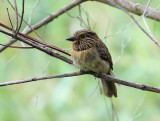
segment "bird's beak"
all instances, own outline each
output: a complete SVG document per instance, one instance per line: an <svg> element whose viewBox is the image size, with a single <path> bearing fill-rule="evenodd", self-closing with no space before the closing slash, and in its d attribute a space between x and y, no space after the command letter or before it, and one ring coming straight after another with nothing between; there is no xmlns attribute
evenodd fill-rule
<svg viewBox="0 0 160 121"><path fill-rule="evenodd" d="M71 41L75 41L77 39L73 37L69 37L71 38L67 38L66 40Z"/></svg>

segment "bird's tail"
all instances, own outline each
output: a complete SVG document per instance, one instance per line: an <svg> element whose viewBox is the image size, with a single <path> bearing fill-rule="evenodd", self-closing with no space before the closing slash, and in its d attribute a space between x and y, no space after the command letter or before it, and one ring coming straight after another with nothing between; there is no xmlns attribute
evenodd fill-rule
<svg viewBox="0 0 160 121"><path fill-rule="evenodd" d="M115 85L116 84L110 81L104 80L106 79L101 79L102 87L103 85L104 94L108 97L112 97L114 95L116 98L117 96L117 90ZM111 70L109 74L109 75L114 76L113 72Z"/></svg>

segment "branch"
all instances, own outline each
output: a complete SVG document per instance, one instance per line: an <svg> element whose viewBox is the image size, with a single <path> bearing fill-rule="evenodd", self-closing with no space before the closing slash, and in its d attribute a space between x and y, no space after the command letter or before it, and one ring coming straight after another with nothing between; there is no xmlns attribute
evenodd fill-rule
<svg viewBox="0 0 160 121"><path fill-rule="evenodd" d="M73 73L60 74L54 75L50 75L46 76L36 77L29 79L14 81L1 83L0 82L0 86L4 86L18 84L30 82L35 81L49 79L57 78L68 77L76 76L81 75L85 75L83 73L79 72L75 72Z"/></svg>
<svg viewBox="0 0 160 121"><path fill-rule="evenodd" d="M25 38L30 40L30 41L35 43L44 45L44 47L48 47L52 49L56 50L60 52L70 56L70 54L63 50L57 47L50 45L49 45L38 40L32 37L19 32L16 34L20 34L18 35L21 36ZM12 28L9 27L1 23L0 22L0 26L8 30L12 31ZM16 38L16 36L12 36L11 34L8 35L14 38ZM5 30L1 30L0 32L5 33L7 33L3 31ZM8 47L11 45L3 45ZM16 41L16 40L15 39L15 41Z"/></svg>
<svg viewBox="0 0 160 121"><path fill-rule="evenodd" d="M143 90L148 91L159 93L160 93L160 88L153 87L148 85L136 83L131 82L116 78L109 75L103 74L99 74L97 75L96 73L92 72L73 72L75 73L70 73L62 74L52 75L37 77L32 78L28 79L15 81L0 83L0 87L3 86L18 84L23 83L31 82L41 80L50 79L57 78L70 77L82 75L89 74L94 75L96 77L106 79L108 81L114 82L120 84L131 87Z"/></svg>
<svg viewBox="0 0 160 121"><path fill-rule="evenodd" d="M121 8L125 9L126 11L140 16L144 14L143 13L145 9L145 5L139 4L141 3L134 2L127 0L93 0L96 1L101 2L109 5L113 7L119 8L114 4L113 3L113 2L118 4ZM160 21L160 10L158 10L154 8L148 7L148 8L145 13L146 13L147 16L145 17L147 17L154 20L159 21Z"/></svg>
<svg viewBox="0 0 160 121"><path fill-rule="evenodd" d="M17 39L35 48L36 48L41 51L51 56L59 59L69 64L72 64L73 63L72 60L69 59L57 53L52 51L52 50L45 46L43 46L34 42L32 42L29 38L25 38L25 36L22 36L18 34L17 36L14 36L14 33L12 33L5 31L1 29L0 28L0 32L5 34L11 37L15 37L15 39Z"/></svg>

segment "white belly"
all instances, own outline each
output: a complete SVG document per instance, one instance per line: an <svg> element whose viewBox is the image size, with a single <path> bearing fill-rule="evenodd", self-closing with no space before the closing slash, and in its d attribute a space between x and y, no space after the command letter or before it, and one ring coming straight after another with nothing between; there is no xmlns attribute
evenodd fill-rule
<svg viewBox="0 0 160 121"><path fill-rule="evenodd" d="M100 58L96 49L97 48L91 48L93 49L89 48L91 49L80 51L74 51L73 49L71 54L73 61L74 65L81 69L82 70L87 71L85 70L90 70L98 73L102 72L103 73L108 73L110 69L109 63L105 61Z"/></svg>

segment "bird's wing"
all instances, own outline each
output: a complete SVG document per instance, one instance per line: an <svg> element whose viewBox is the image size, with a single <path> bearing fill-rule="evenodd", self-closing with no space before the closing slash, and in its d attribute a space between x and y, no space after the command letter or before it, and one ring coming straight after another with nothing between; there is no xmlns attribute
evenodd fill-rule
<svg viewBox="0 0 160 121"><path fill-rule="evenodd" d="M113 65L111 56L108 49L105 44L101 41L99 41L96 46L97 49L101 59L105 60L105 61L109 62L111 68L113 71Z"/></svg>

